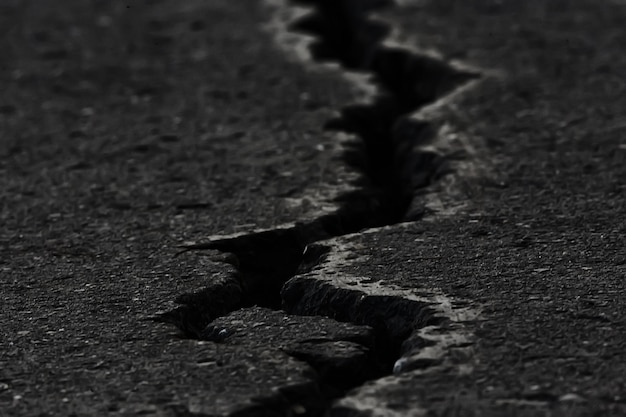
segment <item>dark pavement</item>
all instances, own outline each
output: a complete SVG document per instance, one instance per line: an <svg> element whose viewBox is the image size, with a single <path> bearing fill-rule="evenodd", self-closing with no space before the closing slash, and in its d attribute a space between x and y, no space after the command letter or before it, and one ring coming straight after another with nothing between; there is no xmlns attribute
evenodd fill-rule
<svg viewBox="0 0 626 417"><path fill-rule="evenodd" d="M607 1L407 1L374 11L375 2L304 1L255 3L188 1L94 2L5 1L0 7L0 44L5 55L0 66L0 289L2 293L0 353L0 416L73 415L198 415L555 416L626 415L626 347L624 287L626 264L626 56L625 4ZM306 36L288 29L293 22Z"/></svg>
<svg viewBox="0 0 626 417"><path fill-rule="evenodd" d="M308 74L304 67L287 61L260 26L268 16L266 9L218 2L142 2L67 2L63 4L23 2L2 3L2 64L1 231L2 345L0 349L0 415L90 415L147 413L176 415L187 409L223 413L246 406L252 396L277 397L276 387L301 384L308 367L280 356L261 362L258 351L247 348L224 348L179 338L177 328L150 320L174 308L177 296L232 282L233 266L191 255L174 258L178 245L217 233L233 233L277 226L313 217L332 206L333 188L350 187L337 160L335 136L322 128L339 104L351 99L351 87L330 76ZM247 370L248 363L255 363L256 371Z"/></svg>

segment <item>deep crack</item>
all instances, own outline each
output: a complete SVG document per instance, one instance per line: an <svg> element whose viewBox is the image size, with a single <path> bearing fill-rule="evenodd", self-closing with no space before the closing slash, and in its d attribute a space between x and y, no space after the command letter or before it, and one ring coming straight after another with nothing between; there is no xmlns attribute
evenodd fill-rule
<svg viewBox="0 0 626 417"><path fill-rule="evenodd" d="M293 227L218 239L207 243L185 246L182 250L212 250L235 255L224 259L237 270L223 281L200 292L179 297L180 307L162 316L160 320L174 323L189 337L220 341L220 331L206 326L217 318L242 308L256 306L302 315L323 315L337 320L372 326L375 339L371 347L376 357L367 361L370 372L342 371L340 375L356 375L325 391L328 397L336 397L368 379L390 373L394 363L410 343L420 343L408 338L416 328L440 323L427 304L391 296L365 296L360 291L336 289L322 283L317 287L309 281L295 279L320 263L328 249L317 242L369 228L395 224L418 218L421 213L407 213L417 189L425 187L445 173L445 159L437 154L419 150L419 146L431 133L428 123L411 120L411 114L478 76L471 73L458 71L445 63L396 47L385 46L382 42L390 31L389 25L369 19L369 12L392 4L386 0L300 0L292 2L311 6L314 11L292 25L293 30L313 34L317 39L310 48L316 61L338 61L344 69L371 73L371 81L377 88L377 95L371 103L347 106L341 110L341 117L328 122L326 128L354 134L360 141L344 151L344 161L361 172L363 181L358 191L342 196L338 212ZM315 348L314 343L291 353L318 370L320 386L325 387L337 378L338 371L306 353ZM363 362L355 361L350 367L363 367Z"/></svg>
<svg viewBox="0 0 626 417"><path fill-rule="evenodd" d="M354 0L302 0L298 2L316 6L316 12L293 24L294 29L315 35L317 40L312 46L313 57L320 61L338 61L345 69L370 73L372 77L371 81L378 88L378 94L372 104L348 106L341 110L341 118L327 122L327 128L355 134L361 139L353 149L347 149L344 156L346 162L364 174L368 182L366 190L376 196L377 208L368 227L387 225L407 220L414 220L422 213L406 213L417 189L425 187L445 172L445 159L435 153L419 150L419 145L431 135L430 126L426 123L413 120L409 116L423 106L431 103L477 76L471 73L458 71L443 62L400 48L383 46L382 41L391 28L382 23L368 19L367 12L391 5L391 1L383 0L358 1Z"/></svg>

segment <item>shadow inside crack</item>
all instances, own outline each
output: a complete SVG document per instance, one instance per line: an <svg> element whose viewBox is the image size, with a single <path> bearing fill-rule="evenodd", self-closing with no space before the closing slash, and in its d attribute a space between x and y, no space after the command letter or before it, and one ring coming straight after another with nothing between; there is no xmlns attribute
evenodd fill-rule
<svg viewBox="0 0 626 417"><path fill-rule="evenodd" d="M306 247L307 238L300 226L287 229L280 229L215 240L205 243L184 246L177 256L189 251L204 251L208 254L213 254L212 260L230 264L234 267L226 276L220 277L218 281L196 292L179 295L176 300L178 307L154 318L158 321L173 324L188 338L200 338L203 331L211 321L238 309L253 306L258 306L277 310L281 308L282 301L280 291L285 282L303 269L307 262L313 265L314 261L311 251L307 254Z"/></svg>

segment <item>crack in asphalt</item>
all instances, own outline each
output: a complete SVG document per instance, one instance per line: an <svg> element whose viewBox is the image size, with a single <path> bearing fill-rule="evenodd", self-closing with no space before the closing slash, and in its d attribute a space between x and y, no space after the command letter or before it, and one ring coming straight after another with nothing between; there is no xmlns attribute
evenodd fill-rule
<svg viewBox="0 0 626 417"><path fill-rule="evenodd" d="M316 62L338 62L343 70L368 73L377 93L369 103L349 105L341 109L341 116L327 123L326 128L355 135L359 140L345 148L343 160L363 175L358 190L343 196L337 211L294 226L246 234L219 237L208 242L182 246L179 254L194 250L210 250L216 260L232 264L235 272L221 282L196 293L181 295L177 300L179 307L161 316L157 320L175 324L186 337L220 342L224 333L208 325L215 319L242 308L257 306L299 315L323 315L337 320L372 326L375 336L374 347L375 357L366 376L343 381L341 393L334 392L328 402L370 379L390 374L398 359L411 343L426 343L407 340L417 329L438 324L442 321L427 304L397 296L366 297L360 291L328 287L316 289L308 280L285 286L291 279L309 272L324 260L330 249L322 241L367 229L418 220L423 214L408 211L417 190L426 187L445 173L445 158L438 154L418 148L432 133L428 122L411 120L411 114L446 95L480 75L455 69L446 63L399 47L386 46L383 41L392 29L389 25L370 17L372 12L391 5L388 0L294 0L290 4L310 6L312 12L292 23L291 30L312 34L316 38L309 48ZM315 368L315 363L300 354L300 358ZM320 385L331 383L321 380Z"/></svg>

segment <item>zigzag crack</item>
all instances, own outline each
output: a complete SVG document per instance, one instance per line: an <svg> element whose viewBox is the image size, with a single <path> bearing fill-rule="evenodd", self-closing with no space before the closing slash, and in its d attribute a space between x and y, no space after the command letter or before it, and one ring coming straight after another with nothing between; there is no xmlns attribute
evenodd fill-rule
<svg viewBox="0 0 626 417"><path fill-rule="evenodd" d="M183 252L191 250L211 250L235 255L223 259L234 265L236 271L221 282L200 292L179 297L180 307L160 317L160 321L172 322L188 337L219 341L219 334L208 325L217 318L246 307L258 306L300 315L323 315L337 320L372 326L375 339L371 348L377 356L367 363L373 370L339 383L340 390L328 390L328 402L369 379L391 373L393 364L403 351L413 347L406 344L425 343L409 336L418 328L439 323L429 305L397 297L367 296L362 292L337 288L308 280L291 280L311 270L323 260L328 248L316 242L369 228L390 225L417 219L422 213L407 213L417 189L425 187L445 173L443 158L437 154L420 151L419 146L430 134L429 124L411 120L410 115L479 75L458 71L444 63L401 48L384 46L383 41L390 30L389 26L368 17L371 12L390 5L389 0L293 0L294 4L303 4L313 8L313 12L293 24L292 30L313 34L316 38L310 49L315 60L339 62L344 69L370 73L378 92L372 103L347 106L341 110L341 117L328 122L325 128L354 134L360 140L344 152L344 161L359 171L364 179L359 191L343 196L338 212L293 227L218 239L205 243L183 247ZM301 354L300 358L316 368L316 362ZM318 384L324 386L333 382L320 378Z"/></svg>
<svg viewBox="0 0 626 417"><path fill-rule="evenodd" d="M371 82L377 87L378 93L372 104L346 106L342 109L340 118L328 122L326 128L354 134L361 140L351 149L346 149L344 160L364 175L368 183L365 189L375 196L378 203L375 217L382 226L419 218L422 213L407 213L408 209L417 189L424 188L446 172L445 159L436 153L421 150L420 145L431 137L432 132L428 123L411 120L410 115L426 105L431 103L478 76L472 73L458 71L443 62L396 47L387 47L382 43L390 28L382 23L368 18L368 12L392 5L389 0L300 0L299 3L316 6L316 12L293 24L294 29L315 35L317 40L312 46L312 55L319 61L337 61L347 70L371 73Z"/></svg>

